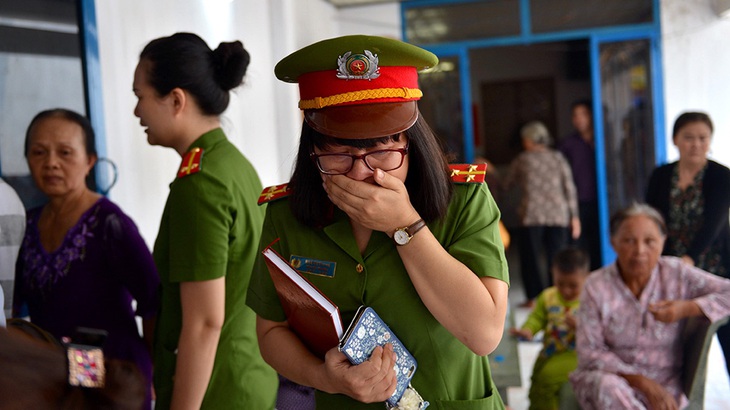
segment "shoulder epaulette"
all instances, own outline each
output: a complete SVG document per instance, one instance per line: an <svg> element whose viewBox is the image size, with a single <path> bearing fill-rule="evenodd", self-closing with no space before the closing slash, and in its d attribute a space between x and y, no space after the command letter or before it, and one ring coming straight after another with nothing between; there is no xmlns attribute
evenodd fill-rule
<svg viewBox="0 0 730 410"><path fill-rule="evenodd" d="M452 181L456 183L484 183L486 174L487 164L450 164L451 176Z"/></svg>
<svg viewBox="0 0 730 410"><path fill-rule="evenodd" d="M258 205L260 205L288 196L291 192L288 186L288 183L284 183L286 184L277 185L264 188L258 200Z"/></svg>
<svg viewBox="0 0 730 410"><path fill-rule="evenodd" d="M181 165L178 172L177 177L180 178L201 171L202 167L203 148L196 147L187 152L183 157Z"/></svg>

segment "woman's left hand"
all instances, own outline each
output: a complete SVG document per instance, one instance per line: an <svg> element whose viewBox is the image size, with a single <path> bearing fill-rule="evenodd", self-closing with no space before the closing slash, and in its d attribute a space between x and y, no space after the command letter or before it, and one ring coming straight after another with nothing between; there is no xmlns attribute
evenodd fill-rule
<svg viewBox="0 0 730 410"><path fill-rule="evenodd" d="M686 317L695 316L699 313L699 308L695 302L688 300L664 300L649 305L648 310L653 314L655 319L661 322L670 323L675 322Z"/></svg>
<svg viewBox="0 0 730 410"><path fill-rule="evenodd" d="M377 168L373 175L374 184L363 181L355 180L343 175L325 176L323 186L333 204L345 212L354 221L368 228L386 233L390 235L396 227L407 226L419 219L419 215L412 205L406 188L401 180Z"/></svg>

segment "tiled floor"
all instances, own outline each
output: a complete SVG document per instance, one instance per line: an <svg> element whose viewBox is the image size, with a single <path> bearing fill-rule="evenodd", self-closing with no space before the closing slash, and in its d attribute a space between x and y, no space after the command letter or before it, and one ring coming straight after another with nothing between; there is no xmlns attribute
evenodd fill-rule
<svg viewBox="0 0 730 410"><path fill-rule="evenodd" d="M708 371L705 395L705 410L730 410L730 381L726 370L724 357L716 337L710 349L708 360ZM518 351L522 381L522 387L510 387L507 391L506 402L511 410L526 410L529 406L528 394L532 367L542 345L538 342L518 342ZM525 298L520 276L511 273L511 285L509 295L511 310L514 314L514 321L516 326L520 326L525 320L531 310L517 307ZM512 255L508 254L511 268L517 267ZM509 269L513 272L518 272L516 269Z"/></svg>

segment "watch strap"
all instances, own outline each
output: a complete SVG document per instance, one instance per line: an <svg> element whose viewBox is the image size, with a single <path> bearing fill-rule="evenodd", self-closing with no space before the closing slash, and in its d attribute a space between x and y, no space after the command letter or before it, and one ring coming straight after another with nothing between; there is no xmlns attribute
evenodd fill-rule
<svg viewBox="0 0 730 410"><path fill-rule="evenodd" d="M419 219L419 220L415 222L406 228L406 232L412 237L420 230L424 227L426 226L426 222L422 219Z"/></svg>

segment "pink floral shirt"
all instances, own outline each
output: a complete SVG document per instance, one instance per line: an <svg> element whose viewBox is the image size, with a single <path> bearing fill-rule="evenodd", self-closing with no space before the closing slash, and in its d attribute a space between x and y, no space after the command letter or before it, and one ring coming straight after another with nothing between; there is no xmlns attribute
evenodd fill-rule
<svg viewBox="0 0 730 410"><path fill-rule="evenodd" d="M656 320L648 310L650 304L663 300L694 300L708 319L714 322L730 314L730 280L719 277L683 263L679 258L665 256L660 258L645 288L638 299L631 292L621 278L615 263L592 273L586 281L581 297L581 307L578 313L579 323L576 336L577 341L578 369L570 376L578 396L582 383L589 383L589 373L597 371L616 374L641 374L666 386L681 403L684 399L681 388L680 376L683 358L680 338L685 321L665 323Z"/></svg>

